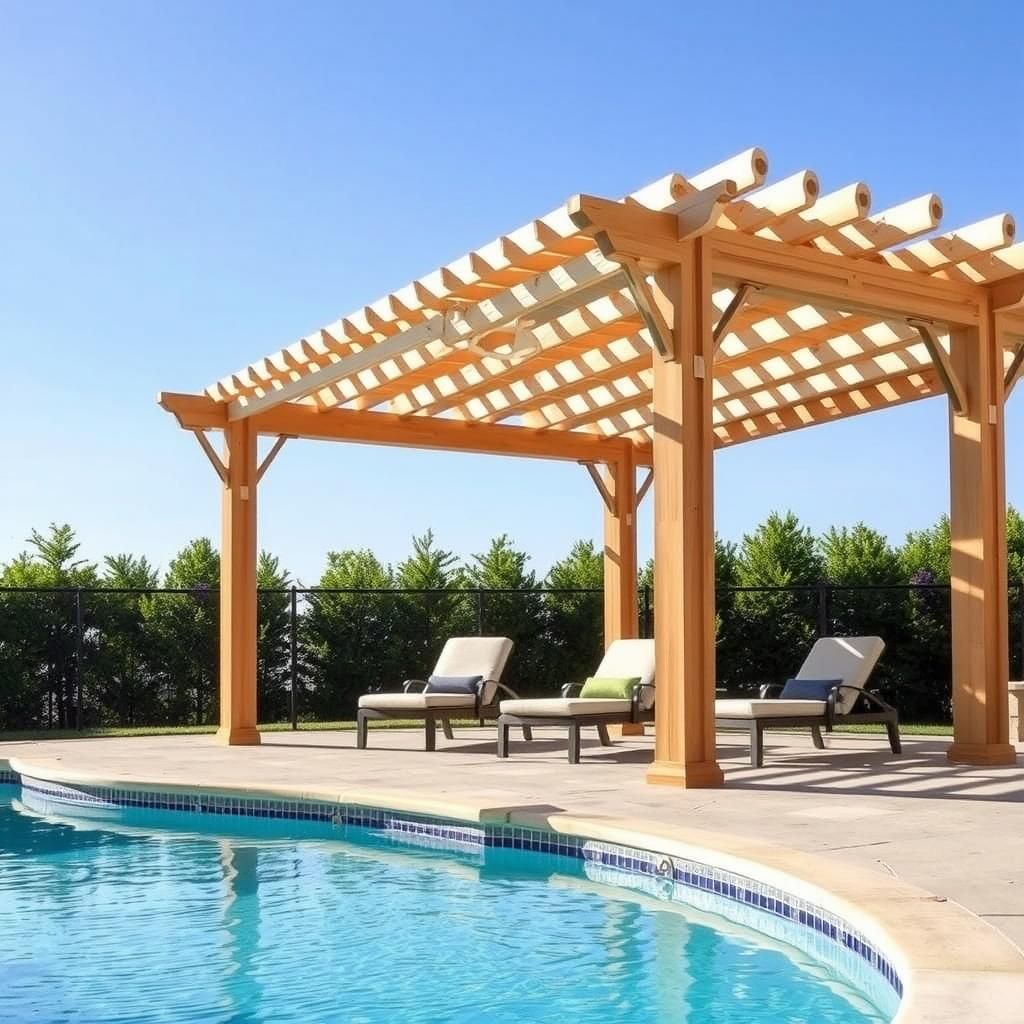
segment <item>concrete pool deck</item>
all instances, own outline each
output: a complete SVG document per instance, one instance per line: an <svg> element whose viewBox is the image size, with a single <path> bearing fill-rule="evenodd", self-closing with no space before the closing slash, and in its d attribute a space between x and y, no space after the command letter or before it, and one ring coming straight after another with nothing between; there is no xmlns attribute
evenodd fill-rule
<svg viewBox="0 0 1024 1024"><path fill-rule="evenodd" d="M566 763L564 734L539 730L532 745L513 736L511 760L501 762L494 756L494 729L458 729L452 742L439 735L436 753L422 751L422 730L372 730L369 750L357 751L354 731L265 732L262 747L223 747L207 735L0 743L0 758L27 762L47 772L166 784L259 788L264 787L373 791L385 805L388 794L445 800L468 807L539 807L714 831L807 852L835 861L837 873L844 861L957 901L1024 948L1024 767L979 768L949 765L945 760L946 738L906 736L903 757L893 757L881 736L834 735L826 751L816 751L804 734L769 733L765 768L750 768L744 736L720 734L718 756L727 776L724 789L684 790L646 785L643 774L652 757L653 737L631 737L606 748L586 740L580 765Z"/></svg>

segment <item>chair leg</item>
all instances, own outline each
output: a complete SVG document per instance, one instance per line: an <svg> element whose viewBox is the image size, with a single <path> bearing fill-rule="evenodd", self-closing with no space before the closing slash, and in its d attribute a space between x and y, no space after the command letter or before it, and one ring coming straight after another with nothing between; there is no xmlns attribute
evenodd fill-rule
<svg viewBox="0 0 1024 1024"><path fill-rule="evenodd" d="M508 758L509 754L509 738L510 728L508 724L499 720L497 726L497 758ZM524 728L524 734L527 729Z"/></svg>
<svg viewBox="0 0 1024 1024"><path fill-rule="evenodd" d="M886 722L886 728L891 749L894 754L902 754L902 749L901 740L898 727L898 722L894 720Z"/></svg>
<svg viewBox="0 0 1024 1024"><path fill-rule="evenodd" d="M357 749L366 749L368 737L368 719L364 711L357 712Z"/></svg>
<svg viewBox="0 0 1024 1024"><path fill-rule="evenodd" d="M602 746L612 746L611 741L606 724L601 723L597 725L597 731Z"/></svg>
<svg viewBox="0 0 1024 1024"><path fill-rule="evenodd" d="M446 718L441 720L442 728L445 738L453 741L454 737L450 720Z"/></svg>
<svg viewBox="0 0 1024 1024"><path fill-rule="evenodd" d="M434 717L427 717L425 720L425 750L432 753L436 748L436 723Z"/></svg>
<svg viewBox="0 0 1024 1024"><path fill-rule="evenodd" d="M522 729L523 737L525 741L532 741L533 738L532 727L523 725Z"/></svg>
<svg viewBox="0 0 1024 1024"><path fill-rule="evenodd" d="M753 767L758 768L763 767L763 726L761 722L755 719L750 726L750 762Z"/></svg>
<svg viewBox="0 0 1024 1024"><path fill-rule="evenodd" d="M573 722L569 725L568 736L568 761L572 764L578 764L580 757L580 747L581 743L580 732L580 727L578 723Z"/></svg>
<svg viewBox="0 0 1024 1024"><path fill-rule="evenodd" d="M816 725L810 726L813 743L817 749L825 749L825 744L821 732L820 726Z"/></svg>

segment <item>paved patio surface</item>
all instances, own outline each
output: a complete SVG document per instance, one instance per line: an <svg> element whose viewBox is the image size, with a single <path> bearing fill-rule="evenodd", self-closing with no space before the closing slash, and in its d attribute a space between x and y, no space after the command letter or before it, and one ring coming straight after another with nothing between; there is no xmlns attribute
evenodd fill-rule
<svg viewBox="0 0 1024 1024"><path fill-rule="evenodd" d="M949 765L944 758L948 739L905 737L903 757L894 757L880 736L832 736L828 751L815 751L808 736L770 733L764 769L751 769L744 737L720 735L719 757L728 781L724 789L687 791L646 785L643 774L654 753L651 736L620 740L608 749L586 740L580 765L565 762L565 735L538 729L532 745L513 737L511 760L496 759L493 729L458 730L454 742L438 736L438 750L430 755L422 750L423 731L372 730L370 751L357 751L354 732L267 733L260 748L218 746L210 736L195 736L0 743L0 759L19 758L47 768L158 782L209 785L364 787L504 805L555 805L569 811L616 815L733 833L816 853L834 861L838 872L846 860L892 875L960 902L1024 947L1024 768L969 768Z"/></svg>

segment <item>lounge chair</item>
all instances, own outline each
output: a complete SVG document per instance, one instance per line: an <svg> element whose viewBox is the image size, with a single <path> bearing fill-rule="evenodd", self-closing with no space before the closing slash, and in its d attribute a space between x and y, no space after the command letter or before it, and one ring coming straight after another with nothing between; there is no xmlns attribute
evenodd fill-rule
<svg viewBox="0 0 1024 1024"><path fill-rule="evenodd" d="M897 710L865 689L885 645L879 637L826 637L816 641L796 676L784 684L770 684L761 688L760 699L716 699L716 728L750 730L750 763L755 767L763 766L763 733L768 728L808 727L816 748L825 749L821 729L831 732L835 724L884 723L893 754L901 753ZM857 702L864 702L865 711L854 711Z"/></svg>
<svg viewBox="0 0 1024 1024"><path fill-rule="evenodd" d="M500 691L515 697L515 692L499 681L514 643L504 637L455 637L447 641L429 678L425 680L410 679L404 683L402 693L370 693L359 697L357 717L357 747L366 750L369 721L383 719L423 719L425 724L425 750L434 751L436 744L436 724L440 722L446 738L453 739L450 718L495 719L498 713L497 697Z"/></svg>
<svg viewBox="0 0 1024 1024"><path fill-rule="evenodd" d="M535 726L562 726L568 729L568 761L574 764L580 761L580 728L595 726L603 746L611 745L607 727L613 725L653 721L654 696L655 652L653 639L626 639L613 641L593 677L597 680L634 680L629 698L586 697L572 694L584 684L569 684L563 687L561 698L501 700L498 722L497 757L509 757L509 729L515 725L525 730Z"/></svg>

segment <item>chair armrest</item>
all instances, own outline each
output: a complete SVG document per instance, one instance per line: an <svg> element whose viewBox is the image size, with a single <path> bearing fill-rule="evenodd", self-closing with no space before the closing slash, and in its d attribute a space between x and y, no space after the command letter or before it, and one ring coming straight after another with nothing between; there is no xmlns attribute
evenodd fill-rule
<svg viewBox="0 0 1024 1024"><path fill-rule="evenodd" d="M493 695L491 703L496 703L499 690L503 688L507 690L498 680L490 679L482 679L475 685L476 695L476 703L478 709L484 706L483 698L485 691L489 686L493 687Z"/></svg>
<svg viewBox="0 0 1024 1024"><path fill-rule="evenodd" d="M428 684L426 680L413 679L405 681L403 685L403 692L407 693L416 692L414 688L417 687L426 688Z"/></svg>
<svg viewBox="0 0 1024 1024"><path fill-rule="evenodd" d="M887 712L896 712L895 708L873 693L863 688L845 684L840 684L832 688L829 697L829 702L833 709L840 692L844 690L855 692L858 696L851 707L851 712L858 698L862 698L871 706Z"/></svg>
<svg viewBox="0 0 1024 1024"><path fill-rule="evenodd" d="M495 681L495 702L500 703L498 699L499 694L503 693L512 699L520 699L519 694L506 684Z"/></svg>
<svg viewBox="0 0 1024 1024"><path fill-rule="evenodd" d="M638 682L633 685L631 695L631 719L634 723L639 722L641 710L641 698L644 690L648 690L655 691L655 684Z"/></svg>
<svg viewBox="0 0 1024 1024"><path fill-rule="evenodd" d="M759 690L759 699L773 699L778 698L784 688L784 684L778 683L770 683L761 686Z"/></svg>
<svg viewBox="0 0 1024 1024"><path fill-rule="evenodd" d="M564 684L561 689L561 695L563 699L571 697L574 690L582 690L583 684L584 683L579 682L575 683Z"/></svg>

